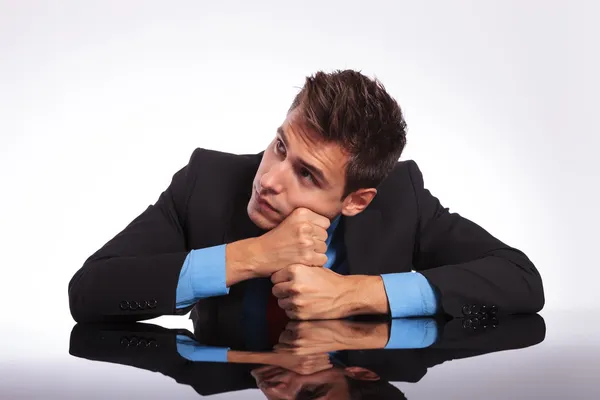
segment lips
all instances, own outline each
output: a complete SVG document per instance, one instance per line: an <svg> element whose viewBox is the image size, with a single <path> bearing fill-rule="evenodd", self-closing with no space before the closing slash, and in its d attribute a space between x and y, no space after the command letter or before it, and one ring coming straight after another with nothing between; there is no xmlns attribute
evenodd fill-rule
<svg viewBox="0 0 600 400"><path fill-rule="evenodd" d="M261 204L271 209L272 211L277 212L279 211L269 203L266 199L259 195L258 191L256 191L257 201Z"/></svg>

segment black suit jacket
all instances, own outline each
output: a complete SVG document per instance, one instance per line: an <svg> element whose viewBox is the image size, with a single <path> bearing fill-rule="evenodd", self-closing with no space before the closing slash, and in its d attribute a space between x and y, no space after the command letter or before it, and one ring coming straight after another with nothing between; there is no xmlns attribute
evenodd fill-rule
<svg viewBox="0 0 600 400"><path fill-rule="evenodd" d="M106 324L78 324L72 329L69 351L71 355L91 360L127 365L163 374L172 378L179 383L192 386L196 392L204 396L227 392L256 388L256 382L249 372L260 365L211 362L191 362L182 357L177 351L176 336L182 334L193 337L187 330L169 329L146 323ZM376 373L386 382L419 382L426 374L428 369L447 361L472 357L494 352L523 348L535 345L544 340L546 329L543 318L536 314L530 315L508 316L500 318L497 327L474 330L465 326L464 319L440 320L438 325L440 334L437 341L430 347L420 349L392 350L383 349L340 352L340 357L345 359L346 365L366 368ZM228 323L221 326L220 336L230 336L231 342L221 344L232 349L251 351L256 350L235 345L243 342L243 330L229 330ZM196 331L196 337L206 335Z"/></svg>
<svg viewBox="0 0 600 400"><path fill-rule="evenodd" d="M265 233L252 223L247 214L246 207L251 195L252 183L263 154L237 155L198 148L193 153L187 165L175 173L170 184L154 205L150 205L118 234L87 259L69 282L69 302L72 315L76 321L137 321L170 314L185 314L192 308L176 309L176 289L181 268L189 251L258 236ZM473 222L443 207L424 185L423 177L415 161L399 161L390 174L378 187L378 194L365 211L356 216L341 219L350 274L377 275L415 270L424 275L440 294L442 311L452 316L460 316L482 306L497 306L499 313L533 313L542 309L544 302L542 280L536 268L524 253L502 242ZM244 285L234 285L232 293L239 292Z"/></svg>

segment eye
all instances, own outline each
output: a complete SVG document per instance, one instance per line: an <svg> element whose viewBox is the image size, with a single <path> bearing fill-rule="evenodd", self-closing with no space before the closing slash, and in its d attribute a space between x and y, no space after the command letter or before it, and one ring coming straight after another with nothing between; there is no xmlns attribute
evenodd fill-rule
<svg viewBox="0 0 600 400"><path fill-rule="evenodd" d="M302 168L300 172L300 175L304 178L316 184L317 183L316 180L309 170L305 168Z"/></svg>
<svg viewBox="0 0 600 400"><path fill-rule="evenodd" d="M278 153L286 154L285 153L285 148L282 141L279 139L277 139L275 144L275 148Z"/></svg>

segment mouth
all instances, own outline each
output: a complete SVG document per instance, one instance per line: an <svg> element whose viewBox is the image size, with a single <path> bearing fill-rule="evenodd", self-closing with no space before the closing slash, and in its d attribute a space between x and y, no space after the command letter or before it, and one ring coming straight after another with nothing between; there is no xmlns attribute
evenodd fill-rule
<svg viewBox="0 0 600 400"><path fill-rule="evenodd" d="M258 204L261 208L269 211L273 213L279 214L279 211L270 204L265 198L261 197L257 190L255 189L256 200Z"/></svg>

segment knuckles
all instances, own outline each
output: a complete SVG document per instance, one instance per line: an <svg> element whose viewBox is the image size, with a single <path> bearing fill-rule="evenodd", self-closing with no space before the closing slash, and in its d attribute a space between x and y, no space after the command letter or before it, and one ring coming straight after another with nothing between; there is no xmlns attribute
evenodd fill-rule
<svg viewBox="0 0 600 400"><path fill-rule="evenodd" d="M297 233L299 237L303 238L309 236L312 232L312 225L308 222L304 221L297 224Z"/></svg>
<svg viewBox="0 0 600 400"><path fill-rule="evenodd" d="M294 294L299 294L303 292L303 285L299 284L292 284L290 287L290 292Z"/></svg>
<svg viewBox="0 0 600 400"><path fill-rule="evenodd" d="M310 212L307 208L303 207L298 207L300 208L295 209L292 214L299 217L306 217L308 216Z"/></svg>
<svg viewBox="0 0 600 400"><path fill-rule="evenodd" d="M311 252L307 250L302 250L301 253L300 258L301 256L301 262L304 264L310 264L312 260L312 254ZM292 272L296 272L298 271L298 267L296 266L294 271Z"/></svg>
<svg viewBox="0 0 600 400"><path fill-rule="evenodd" d="M300 266L298 265L290 265L288 268L288 270L292 275L294 278L300 271Z"/></svg>
<svg viewBox="0 0 600 400"><path fill-rule="evenodd" d="M306 249L312 249L312 248L314 245L314 241L312 238L306 237L301 237L299 241L299 244L301 248Z"/></svg>
<svg viewBox="0 0 600 400"><path fill-rule="evenodd" d="M302 307L306 305L306 303L303 299L299 298L295 298L292 300L292 304L296 307Z"/></svg>

